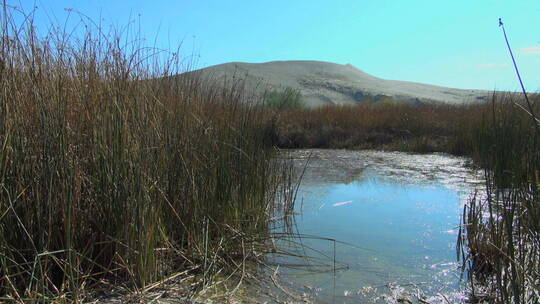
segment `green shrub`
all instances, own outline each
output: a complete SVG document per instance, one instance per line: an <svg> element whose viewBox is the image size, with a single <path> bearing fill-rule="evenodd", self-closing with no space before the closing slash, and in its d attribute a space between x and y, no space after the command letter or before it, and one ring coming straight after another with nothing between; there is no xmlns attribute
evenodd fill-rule
<svg viewBox="0 0 540 304"><path fill-rule="evenodd" d="M280 110L293 109L300 109L305 107L302 96L300 91L292 88L286 88L283 90L277 90L277 89L265 92L264 99L264 104L268 107L274 109Z"/></svg>

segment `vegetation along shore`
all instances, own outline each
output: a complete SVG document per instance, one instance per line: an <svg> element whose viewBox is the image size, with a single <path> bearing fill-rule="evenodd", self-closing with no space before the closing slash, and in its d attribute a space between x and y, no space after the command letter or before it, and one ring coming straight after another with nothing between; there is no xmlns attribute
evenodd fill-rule
<svg viewBox="0 0 540 304"><path fill-rule="evenodd" d="M141 37L102 32L100 28L91 27L79 37L70 36L68 32L54 30L39 37L29 15L22 24L16 22L17 12L4 5L1 19L0 70L0 301L70 302L92 300L97 290L122 290L144 294L166 283L189 280L189 288L181 293L192 294L214 286L231 285L230 291L247 277L246 264L255 263L269 249L270 223L294 203L285 192L290 176L287 163L275 162L276 149L267 143L268 126L263 123L265 113L262 108L255 107L247 94L233 84L225 88L214 86L191 77L169 77L183 72L178 54L163 55L160 50L143 47Z"/></svg>

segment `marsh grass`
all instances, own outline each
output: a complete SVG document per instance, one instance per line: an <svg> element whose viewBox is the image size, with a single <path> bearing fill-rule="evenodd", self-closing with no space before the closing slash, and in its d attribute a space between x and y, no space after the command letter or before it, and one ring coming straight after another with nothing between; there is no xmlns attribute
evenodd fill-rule
<svg viewBox="0 0 540 304"><path fill-rule="evenodd" d="M473 197L465 207L462 220L463 224L458 245L458 252L462 257L470 278L473 289L473 300L486 300L492 303L537 303L540 299L540 178L540 137L533 118L517 105L523 101L517 94L494 94L491 106L485 108L474 127L470 129L474 151L472 155L478 164L485 168L486 186L486 197ZM538 112L538 96L533 96L535 107L534 111Z"/></svg>
<svg viewBox="0 0 540 304"><path fill-rule="evenodd" d="M0 70L0 299L46 301L63 298L68 302L82 299L86 290L101 283L139 290L186 271L201 278L199 288L209 285L217 274L243 274L246 262L258 259L268 246L269 222L275 215L276 202L281 202L281 210L292 210L285 189L281 186L290 176L287 164L274 161L275 151L266 141L273 126L264 124L263 109L256 107L240 83L216 85L193 76L174 76L183 71L180 55L142 46L140 36L113 30L106 32L81 16L86 32L77 38L66 31L53 30L43 35L37 34L31 15L25 15L3 4L1 20Z"/></svg>
<svg viewBox="0 0 540 304"><path fill-rule="evenodd" d="M286 148L370 148L416 152L450 152L456 154L465 154L470 148L469 140L457 134L468 134L465 130L475 118L479 110L484 105L478 104L457 106L441 104L412 104L395 100L386 102L368 102L352 106L329 106L318 108L281 111L276 117L277 133L275 137L275 145Z"/></svg>

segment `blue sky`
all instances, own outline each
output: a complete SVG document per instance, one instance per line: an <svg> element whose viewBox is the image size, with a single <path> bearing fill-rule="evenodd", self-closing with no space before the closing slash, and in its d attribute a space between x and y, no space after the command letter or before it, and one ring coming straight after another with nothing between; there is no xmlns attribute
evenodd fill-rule
<svg viewBox="0 0 540 304"><path fill-rule="evenodd" d="M519 88L501 30L497 26L498 18L502 17L528 91L540 91L540 0L456 0L452 1L388 0L325 0L222 1L122 0L7 0L10 5L23 6L27 11L37 5L36 24L44 32L51 21L63 24L68 13L64 8L71 8L88 16L96 21L101 19L102 23L123 26L133 21L150 43L165 48L173 48L181 42L185 56L198 55L198 68L232 61L263 62L275 60L317 60L351 64L375 76L390 79L413 81L459 88L496 89L515 90ZM75 22L81 19L72 11L70 21Z"/></svg>

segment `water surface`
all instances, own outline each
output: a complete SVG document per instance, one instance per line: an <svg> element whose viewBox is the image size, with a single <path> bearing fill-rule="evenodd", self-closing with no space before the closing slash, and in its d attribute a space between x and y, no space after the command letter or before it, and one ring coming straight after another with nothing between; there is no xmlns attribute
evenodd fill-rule
<svg viewBox="0 0 540 304"><path fill-rule="evenodd" d="M460 273L457 261L455 248L461 211L464 203L481 182L479 172L467 166L468 159L439 154L419 155L393 152L330 150L301 150L288 152L300 172L307 165L297 197L295 227L297 232L304 236L282 244L287 250L313 259L273 256L275 261L289 266L280 268L281 277L288 283L287 287L306 294L321 303L396 302L403 291L425 295L430 303L444 303L442 293L448 300L460 302ZM335 239L337 242L321 238Z"/></svg>

